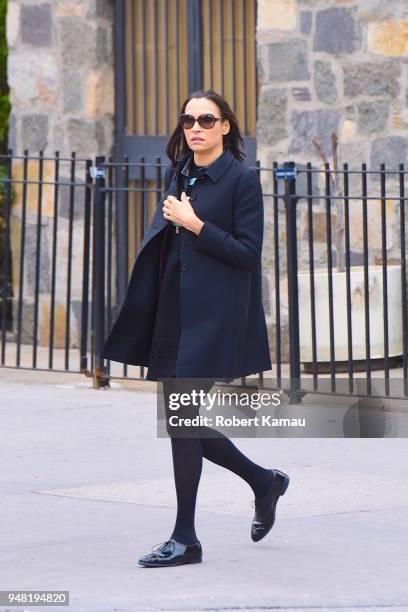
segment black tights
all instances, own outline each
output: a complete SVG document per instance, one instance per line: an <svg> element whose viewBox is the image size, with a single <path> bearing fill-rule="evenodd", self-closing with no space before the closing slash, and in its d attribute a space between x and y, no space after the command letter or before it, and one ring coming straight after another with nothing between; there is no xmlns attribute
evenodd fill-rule
<svg viewBox="0 0 408 612"><path fill-rule="evenodd" d="M267 492L272 480L272 472L253 462L245 455L224 435L208 427L202 426L200 430L200 437L189 438L185 437L171 437L172 452L175 484L177 499L177 513L175 525L171 537L185 544L197 541L194 522L196 499L202 468L202 458L204 457L210 461L230 470L246 481L252 489L255 497L261 497ZM169 410L168 396L172 392L187 392L192 389L204 389L206 394L214 384L209 381L202 382L198 387L196 383L190 385L184 381L180 384L176 379L168 379L163 381L163 390L168 432L171 433L168 424L168 416L175 413ZM193 416L198 414L198 408L188 407L189 411L187 416Z"/></svg>

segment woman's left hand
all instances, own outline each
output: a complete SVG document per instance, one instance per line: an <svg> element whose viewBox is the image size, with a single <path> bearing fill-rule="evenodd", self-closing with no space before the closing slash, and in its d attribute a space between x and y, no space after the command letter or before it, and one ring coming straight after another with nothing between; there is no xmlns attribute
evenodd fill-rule
<svg viewBox="0 0 408 612"><path fill-rule="evenodd" d="M163 201L163 215L165 219L196 233L201 229L202 223L195 213L190 203L189 198L183 190L180 201L174 195L170 195Z"/></svg>

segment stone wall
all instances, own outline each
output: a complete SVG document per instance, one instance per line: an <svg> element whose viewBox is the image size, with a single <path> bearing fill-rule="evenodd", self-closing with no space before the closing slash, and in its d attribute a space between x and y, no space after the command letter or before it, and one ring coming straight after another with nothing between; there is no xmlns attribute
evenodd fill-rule
<svg viewBox="0 0 408 612"><path fill-rule="evenodd" d="M364 161L368 169L378 171L382 161L388 170L396 170L399 163L407 161L408 129L408 4L402 0L258 0L257 53L260 84L257 134L258 156L263 166L270 168L274 162L295 161L300 167L308 161L312 162L314 170L323 168L323 160L311 140L318 137L326 160L332 164L331 132L337 133L339 169L347 161L351 169L360 169ZM265 203L264 292L271 341L274 348L276 314L274 308L275 292L273 268L274 260L272 198L267 196ZM327 266L325 203L318 195L324 192L324 174L317 172L313 183L314 203L314 234L315 264L319 267ZM382 263L380 199L369 200L368 213L370 264ZM361 197L350 204L351 222L351 264L362 264L363 233ZM388 261L399 260L399 202L389 198L386 202ZM281 199L279 205L281 272L282 285L284 354L287 354L287 308L284 209ZM298 205L299 262L301 268L309 267L306 200L302 198ZM368 176L369 196L379 196L379 173ZM387 175L387 196L398 196L397 176ZM356 196L361 195L361 177L353 175L350 182L350 192ZM264 193L272 194L272 172L263 172ZM333 210L332 222L335 240L342 212ZM298 193L305 193L304 175L298 175ZM336 266L337 250L333 247L333 261Z"/></svg>
<svg viewBox="0 0 408 612"><path fill-rule="evenodd" d="M59 150L66 154L74 150L80 155L109 154L113 141L113 127L114 105L113 71L112 0L54 0L48 3L41 0L8 0L7 34L9 50L8 71L12 109L9 146L20 153L27 148L31 152L37 152L41 149L49 153Z"/></svg>
<svg viewBox="0 0 408 612"><path fill-rule="evenodd" d="M9 50L8 71L12 109L9 139L9 147L20 156L26 148L30 155L37 156L41 149L49 157L59 150L61 157L69 157L73 150L79 157L94 158L95 154L110 155L114 141L113 0L8 0L7 33ZM28 163L28 178L31 182L27 194L27 215L25 232L24 279L23 341L31 341L33 326L35 275L35 264L37 252L37 218L39 203L39 193L35 182L39 177L39 165L37 159ZM47 345L49 338L55 188L49 183L42 192L39 295L39 344ZM72 268L73 272L70 305L71 347L78 346L80 334L80 309L83 257L83 237L84 191L85 171L83 163L79 165L75 179L73 250ZM68 243L70 186L60 186L58 199L57 262L55 321L55 347L64 346L66 312L66 277L68 265ZM23 188L21 183L16 182L11 224L12 238L12 264L14 297L18 296L21 245ZM54 165L51 160L44 163L43 179L52 183L54 179ZM17 182L23 178L23 163L16 158L13 162L13 177ZM65 162L60 165L59 181L66 182L70 181L70 163ZM16 308L14 314L14 330L16 325Z"/></svg>

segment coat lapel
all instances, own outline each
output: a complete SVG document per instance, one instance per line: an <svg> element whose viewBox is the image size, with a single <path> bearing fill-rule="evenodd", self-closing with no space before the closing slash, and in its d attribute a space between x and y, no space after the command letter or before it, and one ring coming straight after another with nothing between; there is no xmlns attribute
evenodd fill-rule
<svg viewBox="0 0 408 612"><path fill-rule="evenodd" d="M187 153L176 163L175 190L169 188L164 197L159 202L151 222L142 240L139 251L139 254L150 241L171 222L165 219L163 215L162 206L163 202L167 195L171 194L180 199L182 190L186 190L187 178L180 173L189 157L190 157L191 153ZM173 184L174 176L173 178L170 184Z"/></svg>

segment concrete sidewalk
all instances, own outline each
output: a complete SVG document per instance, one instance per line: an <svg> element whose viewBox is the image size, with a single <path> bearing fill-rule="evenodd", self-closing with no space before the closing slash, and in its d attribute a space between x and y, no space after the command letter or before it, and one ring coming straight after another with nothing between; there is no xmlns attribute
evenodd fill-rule
<svg viewBox="0 0 408 612"><path fill-rule="evenodd" d="M270 534L256 545L249 539L253 494L246 484L231 473L205 460L197 503L197 532L204 548L203 564L154 570L137 566L137 558L170 536L175 516L175 497L169 439L156 438L156 384L149 382L112 382L111 389L93 390L91 380L79 375L0 369L1 477L0 531L1 549L0 590L70 590L70 607L57 609L93 611L180 610L331 610L408 610L408 532L406 524L408 501L408 447L406 439L233 439L234 443L254 460L266 466L281 468L292 476L289 489L278 505L276 524ZM12 610L47 610L51 608L0 608Z"/></svg>

